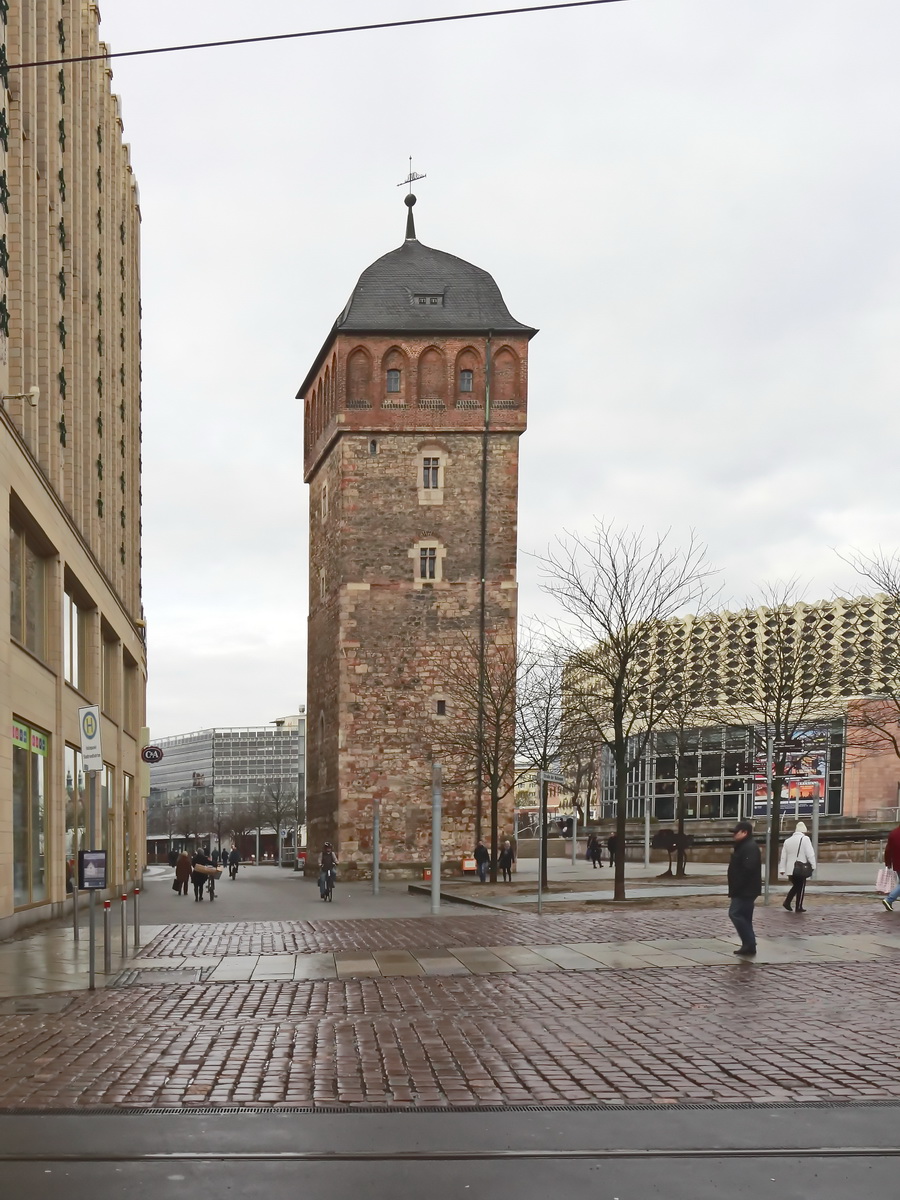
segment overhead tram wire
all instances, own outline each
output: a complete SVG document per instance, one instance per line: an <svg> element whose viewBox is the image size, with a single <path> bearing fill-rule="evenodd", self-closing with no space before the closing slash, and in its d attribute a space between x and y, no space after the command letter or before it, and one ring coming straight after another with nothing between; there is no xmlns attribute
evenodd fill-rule
<svg viewBox="0 0 900 1200"><path fill-rule="evenodd" d="M272 42L407 27L428 25L567 9L575 9L613 3L623 3L627 0L560 0L560 2L431 17L424 17L270 35L140 49L129 51L118 51L21 63L10 63L8 69L16 70L131 57Z"/></svg>

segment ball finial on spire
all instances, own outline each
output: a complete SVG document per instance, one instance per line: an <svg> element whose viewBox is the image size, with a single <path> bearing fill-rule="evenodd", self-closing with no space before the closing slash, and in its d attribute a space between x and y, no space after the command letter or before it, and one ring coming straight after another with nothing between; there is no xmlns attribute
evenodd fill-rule
<svg viewBox="0 0 900 1200"><path fill-rule="evenodd" d="M416 196L410 191L404 198L404 202L408 209L406 232L406 241L417 240L415 228L413 208L416 203Z"/></svg>

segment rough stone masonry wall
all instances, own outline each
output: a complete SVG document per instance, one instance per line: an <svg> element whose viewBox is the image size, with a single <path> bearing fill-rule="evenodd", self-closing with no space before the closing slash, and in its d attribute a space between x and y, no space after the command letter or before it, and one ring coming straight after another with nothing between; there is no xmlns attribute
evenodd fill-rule
<svg viewBox="0 0 900 1200"><path fill-rule="evenodd" d="M336 832L342 866L367 874L371 864L372 800L382 800L382 855L386 868L417 872L430 856L430 794L432 723L453 720L452 703L446 717L437 717L436 699L447 694L443 662L449 639L478 636L481 436L447 432L436 438L414 434L344 434L311 479L309 698L309 841L312 854ZM487 625L494 635L514 638L516 617L516 533L518 438L514 432L490 435L488 472ZM474 787L454 787L447 782L444 813L444 856L455 861L474 847ZM442 462L442 503L419 503L423 448L436 446ZM424 537L437 541L444 551L442 580L422 587L414 547ZM510 827L512 797L501 815L501 828ZM322 500L327 486L327 514Z"/></svg>

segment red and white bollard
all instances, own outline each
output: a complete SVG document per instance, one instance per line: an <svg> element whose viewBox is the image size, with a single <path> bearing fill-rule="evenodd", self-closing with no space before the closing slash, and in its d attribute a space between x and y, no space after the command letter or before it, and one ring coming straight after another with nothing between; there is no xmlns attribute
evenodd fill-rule
<svg viewBox="0 0 900 1200"><path fill-rule="evenodd" d="M104 973L107 975L111 974L112 962L111 933L110 929L111 921L111 901L107 899L103 903L104 956Z"/></svg>
<svg viewBox="0 0 900 1200"><path fill-rule="evenodd" d="M133 947L135 952L139 949L141 944L140 925L140 887L135 887L133 892L134 904L134 932Z"/></svg>

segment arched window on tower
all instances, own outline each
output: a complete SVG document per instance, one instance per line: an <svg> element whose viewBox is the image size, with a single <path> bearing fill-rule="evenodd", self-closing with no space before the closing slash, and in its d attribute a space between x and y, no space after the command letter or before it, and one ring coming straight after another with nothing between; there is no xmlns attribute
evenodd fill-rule
<svg viewBox="0 0 900 1200"><path fill-rule="evenodd" d="M325 372L324 383L325 410L324 419L326 426L329 422L333 414L332 403L332 376L330 367L327 367Z"/></svg>
<svg viewBox="0 0 900 1200"><path fill-rule="evenodd" d="M418 407L423 408L445 408L446 372L444 357L435 347L429 347L420 355L418 370Z"/></svg>
<svg viewBox="0 0 900 1200"><path fill-rule="evenodd" d="M350 355L347 362L347 408L352 409L363 409L371 407L372 362L369 354L363 347L357 347Z"/></svg>
<svg viewBox="0 0 900 1200"><path fill-rule="evenodd" d="M509 347L504 346L498 351L493 360L492 379L492 405L498 408L516 408L519 402L519 359Z"/></svg>
<svg viewBox="0 0 900 1200"><path fill-rule="evenodd" d="M399 348L393 347L385 356L383 362L385 397L385 405L389 407L394 406L403 406L406 402L406 357Z"/></svg>
<svg viewBox="0 0 900 1200"><path fill-rule="evenodd" d="M479 409L483 402L483 382L480 356L469 346L457 356L455 377L456 407L462 409Z"/></svg>

